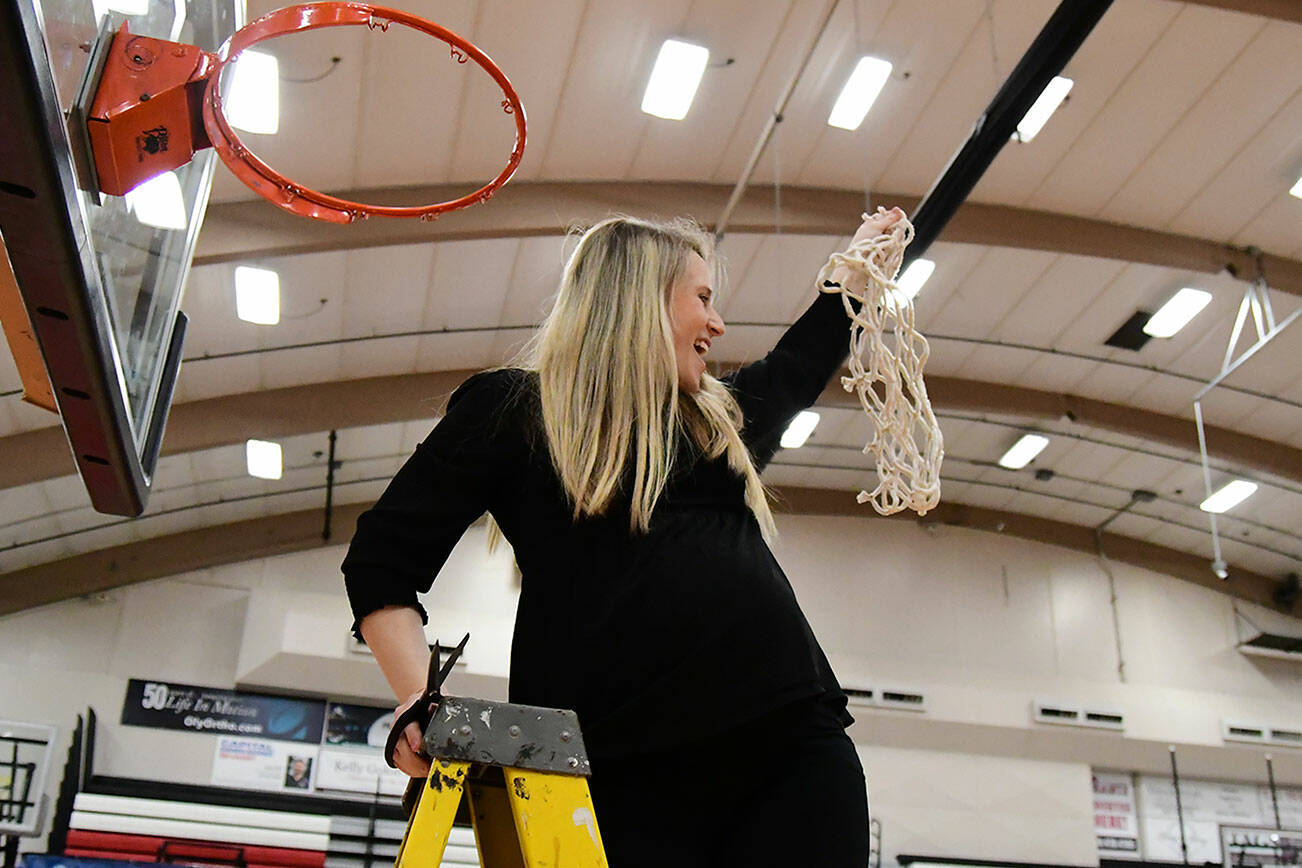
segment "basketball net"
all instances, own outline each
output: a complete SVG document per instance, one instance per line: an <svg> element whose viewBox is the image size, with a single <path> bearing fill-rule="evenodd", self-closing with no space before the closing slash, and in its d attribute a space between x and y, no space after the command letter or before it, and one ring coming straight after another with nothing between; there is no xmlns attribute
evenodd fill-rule
<svg viewBox="0 0 1302 868"><path fill-rule="evenodd" d="M817 277L821 291L840 293L850 323L849 375L840 379L846 392L855 392L875 430L862 452L874 455L879 481L875 489L858 493L858 503L869 502L880 515L891 515L909 507L922 516L939 504L943 438L926 393L922 372L929 354L928 342L914 327L914 303L898 291L894 278L901 265L905 248L913 237L913 225L902 216L886 233L859 241L843 252L833 253ZM831 275L843 267L866 278L862 291L832 282Z"/></svg>

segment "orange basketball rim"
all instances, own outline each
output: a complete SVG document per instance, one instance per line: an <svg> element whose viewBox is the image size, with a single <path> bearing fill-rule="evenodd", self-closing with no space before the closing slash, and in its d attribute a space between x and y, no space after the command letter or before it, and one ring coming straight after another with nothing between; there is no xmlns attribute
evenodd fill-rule
<svg viewBox="0 0 1302 868"><path fill-rule="evenodd" d="M239 29L215 55L193 46L129 34L126 24L115 34L86 121L98 184L103 192L120 196L149 178L187 163L198 150L212 146L225 165L246 185L277 206L298 215L336 223L348 223L374 216L435 220L444 213L488 200L515 172L523 155L527 133L526 114L512 83L487 54L457 34L437 24L401 10L357 2L315 2L281 8ZM502 89L501 109L513 117L517 136L504 169L484 186L458 198L421 206L386 206L366 204L335 197L289 180L254 155L239 139L223 113L220 83L222 69L252 45L286 33L338 26L363 26L385 33L394 22L439 39L449 46L451 59L461 64L474 60Z"/></svg>

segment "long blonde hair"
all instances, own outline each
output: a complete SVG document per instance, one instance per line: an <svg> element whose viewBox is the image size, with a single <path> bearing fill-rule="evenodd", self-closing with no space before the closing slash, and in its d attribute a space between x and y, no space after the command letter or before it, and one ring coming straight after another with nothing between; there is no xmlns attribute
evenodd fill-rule
<svg viewBox="0 0 1302 868"><path fill-rule="evenodd" d="M739 433L743 416L735 400L722 383L707 373L694 395L679 391L669 307L670 290L684 273L693 253L712 263L712 239L692 221L657 222L616 215L585 230L567 261L553 308L521 359L522 366L539 373L542 423L554 467L573 504L574 519L604 515L629 481L630 531L645 533L673 470L679 431L685 431L706 458L725 456L729 465L745 482L745 500L768 540L775 531L763 484Z"/></svg>

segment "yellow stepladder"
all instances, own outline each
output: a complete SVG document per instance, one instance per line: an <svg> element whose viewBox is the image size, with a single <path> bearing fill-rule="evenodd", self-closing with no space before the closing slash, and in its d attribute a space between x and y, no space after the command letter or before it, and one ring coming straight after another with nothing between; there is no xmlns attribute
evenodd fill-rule
<svg viewBox="0 0 1302 868"><path fill-rule="evenodd" d="M440 686L469 638L467 634L440 671L438 645L434 645L426 694L393 723L386 755L391 758L397 737L409 722L418 721L424 726L424 748L432 762L428 779L412 779L403 802L410 817L394 868L438 868L455 822L468 820L474 828L481 868L608 868L587 781L591 771L576 715L573 711L441 695Z"/></svg>

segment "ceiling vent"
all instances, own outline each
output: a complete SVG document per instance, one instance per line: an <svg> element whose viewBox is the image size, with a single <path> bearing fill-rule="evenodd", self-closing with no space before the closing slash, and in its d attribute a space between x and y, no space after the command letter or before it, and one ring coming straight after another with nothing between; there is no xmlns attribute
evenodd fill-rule
<svg viewBox="0 0 1302 868"><path fill-rule="evenodd" d="M1278 727L1263 724L1234 721L1222 721L1222 733L1224 740L1257 744L1302 747L1302 729Z"/></svg>
<svg viewBox="0 0 1302 868"><path fill-rule="evenodd" d="M1135 351L1141 349L1149 340L1151 336L1143 331L1144 327L1152 317L1151 313L1143 310L1138 310L1109 337L1104 343L1109 346Z"/></svg>
<svg viewBox="0 0 1302 868"><path fill-rule="evenodd" d="M347 635L347 650L350 654L366 656L373 656L373 652L366 643L355 636L350 631ZM440 646L440 665L445 664L454 649ZM455 663L455 667L464 667L466 663L466 654L464 650ZM428 648L432 651L435 644L429 643Z"/></svg>
<svg viewBox="0 0 1302 868"><path fill-rule="evenodd" d="M921 712L926 711L926 700L924 695L919 692L908 690L892 688L881 688L875 704L882 707Z"/></svg>
<svg viewBox="0 0 1302 868"><path fill-rule="evenodd" d="M857 688L843 687L843 692L846 694L851 705L862 706L872 705L875 697L875 691L870 688Z"/></svg>
<svg viewBox="0 0 1302 868"><path fill-rule="evenodd" d="M1118 710L1109 708L1087 707L1066 703L1036 701L1032 703L1033 720L1038 723L1074 726L1124 731L1124 714Z"/></svg>
<svg viewBox="0 0 1302 868"><path fill-rule="evenodd" d="M871 707L924 712L927 706L925 695L915 690L898 688L843 687L851 705L858 707Z"/></svg>

